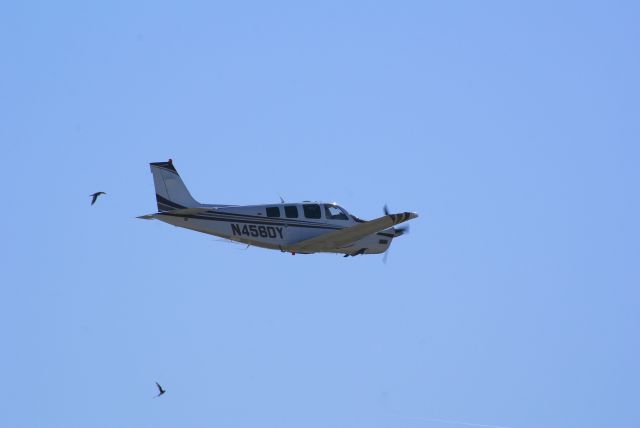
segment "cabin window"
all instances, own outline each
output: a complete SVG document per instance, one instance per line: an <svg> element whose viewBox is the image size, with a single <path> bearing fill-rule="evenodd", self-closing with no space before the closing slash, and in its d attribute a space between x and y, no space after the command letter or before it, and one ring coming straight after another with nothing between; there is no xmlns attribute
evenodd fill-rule
<svg viewBox="0 0 640 428"><path fill-rule="evenodd" d="M298 207L294 205L290 205L284 207L286 217L289 218L298 218Z"/></svg>
<svg viewBox="0 0 640 428"><path fill-rule="evenodd" d="M320 219L321 217L321 212L320 205L316 204L307 204L303 205L304 214L306 218L315 219Z"/></svg>
<svg viewBox="0 0 640 428"><path fill-rule="evenodd" d="M348 220L348 216L347 215L342 208L339 207L335 205L331 205L325 204L325 215L326 219L335 220Z"/></svg>
<svg viewBox="0 0 640 428"><path fill-rule="evenodd" d="M280 211L279 207L267 207L266 210L267 217L280 217Z"/></svg>

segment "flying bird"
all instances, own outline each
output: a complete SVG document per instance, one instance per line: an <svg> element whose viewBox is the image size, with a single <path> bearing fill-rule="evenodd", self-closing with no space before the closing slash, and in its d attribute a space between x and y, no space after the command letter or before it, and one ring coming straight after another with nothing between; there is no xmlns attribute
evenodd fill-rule
<svg viewBox="0 0 640 428"><path fill-rule="evenodd" d="M91 205L93 205L96 201L99 196L103 194L107 194L105 192L99 191L101 192L97 192L91 195L92 199Z"/></svg>
<svg viewBox="0 0 640 428"><path fill-rule="evenodd" d="M166 392L158 382L156 382L157 387L159 391L158 395L155 396L158 397L162 395Z"/></svg>

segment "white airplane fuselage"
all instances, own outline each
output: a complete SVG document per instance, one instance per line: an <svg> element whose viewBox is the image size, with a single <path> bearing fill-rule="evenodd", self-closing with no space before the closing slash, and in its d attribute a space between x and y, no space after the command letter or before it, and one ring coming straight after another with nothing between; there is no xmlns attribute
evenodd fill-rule
<svg viewBox="0 0 640 428"><path fill-rule="evenodd" d="M153 214L154 218L176 226L259 247L271 249L284 249L297 242L351 226L358 222L343 209L334 204L310 202L302 203L281 203L265 205L233 206L212 206L207 211L194 214L173 214L169 211ZM349 245L331 252L349 254L362 249L367 249L361 254L376 254L386 252L394 236L393 228L390 229L372 234ZM345 212L346 219L326 219L325 209L339 209ZM320 218L305 218L305 206L307 211L320 212ZM285 208L290 214L297 213L297 217L286 217ZM272 214L277 210L280 215L276 217ZM268 216L267 209L271 212L272 216Z"/></svg>

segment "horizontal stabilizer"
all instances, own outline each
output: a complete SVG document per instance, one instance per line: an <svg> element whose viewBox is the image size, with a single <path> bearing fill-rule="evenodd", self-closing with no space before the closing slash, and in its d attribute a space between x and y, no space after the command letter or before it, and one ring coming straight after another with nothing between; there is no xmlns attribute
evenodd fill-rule
<svg viewBox="0 0 640 428"><path fill-rule="evenodd" d="M157 213L163 215L176 215L180 216L189 215L196 215L200 214L214 210L214 208L208 207L197 207L193 208L178 209L167 212Z"/></svg>
<svg viewBox="0 0 640 428"><path fill-rule="evenodd" d="M150 214L136 217L142 219L153 219L159 216L182 216L197 215L215 210L215 208L211 207L200 207L198 208L191 208L177 209L170 211L163 212L159 212L154 214Z"/></svg>

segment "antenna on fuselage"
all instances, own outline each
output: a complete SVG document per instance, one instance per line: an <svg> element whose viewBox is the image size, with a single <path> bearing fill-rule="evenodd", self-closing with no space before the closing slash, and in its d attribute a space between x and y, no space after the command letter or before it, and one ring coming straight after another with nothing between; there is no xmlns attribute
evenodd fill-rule
<svg viewBox="0 0 640 428"><path fill-rule="evenodd" d="M281 203L285 203L285 201L281 195L278 195L280 199Z"/></svg>

